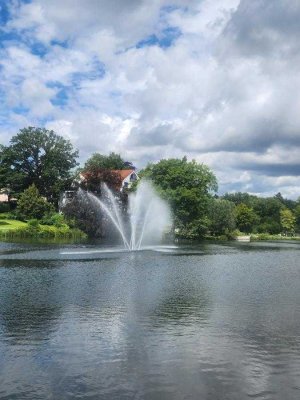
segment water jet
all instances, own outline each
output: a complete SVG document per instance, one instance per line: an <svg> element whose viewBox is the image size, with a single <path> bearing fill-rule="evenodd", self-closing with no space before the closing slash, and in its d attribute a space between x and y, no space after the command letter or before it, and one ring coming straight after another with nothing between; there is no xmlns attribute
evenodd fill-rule
<svg viewBox="0 0 300 400"><path fill-rule="evenodd" d="M128 218L124 218L120 204L117 198L112 191L108 188L106 184L102 184L102 194L100 198L89 192L85 193L91 202L102 211L115 228L122 240L125 249L129 251L135 251L140 250L145 247L154 246L159 244L164 234L171 226L171 214L169 206L166 201L159 196L150 181L142 181L139 185L135 193L130 193L128 197Z"/></svg>

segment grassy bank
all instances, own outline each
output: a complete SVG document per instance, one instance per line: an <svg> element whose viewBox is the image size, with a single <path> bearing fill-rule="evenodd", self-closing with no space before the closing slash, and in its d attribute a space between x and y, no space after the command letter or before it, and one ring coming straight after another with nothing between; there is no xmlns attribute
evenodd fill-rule
<svg viewBox="0 0 300 400"><path fill-rule="evenodd" d="M203 239L210 241L228 241L235 240L237 236L250 236L250 240L253 241L300 241L300 237L299 235L291 236L287 236L279 234L270 234L266 233L252 234L242 234L242 233L239 235L233 235L235 234L228 235L224 235L214 236L206 235Z"/></svg>
<svg viewBox="0 0 300 400"><path fill-rule="evenodd" d="M262 233L258 234L251 234L251 241L263 241L267 240L274 241L286 241L284 240L293 241L300 241L300 236L287 236L279 234L275 235L273 235L266 233Z"/></svg>
<svg viewBox="0 0 300 400"><path fill-rule="evenodd" d="M1 219L1 215L0 217L0 234L12 230L23 228L27 226L27 223L21 221L8 219Z"/></svg>
<svg viewBox="0 0 300 400"><path fill-rule="evenodd" d="M38 221L34 220L27 222L20 221L11 219L4 219L5 217L0 215L0 239L38 238L39 239L85 239L87 235L80 230L76 228L71 228L67 225L63 223L61 226L47 225L42 225L38 223Z"/></svg>

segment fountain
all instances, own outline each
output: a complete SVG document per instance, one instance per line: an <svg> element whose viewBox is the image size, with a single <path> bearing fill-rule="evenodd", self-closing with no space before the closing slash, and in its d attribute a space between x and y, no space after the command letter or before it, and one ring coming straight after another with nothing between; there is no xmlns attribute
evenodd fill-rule
<svg viewBox="0 0 300 400"><path fill-rule="evenodd" d="M102 190L102 195L100 199L90 192L85 193L89 199L102 210L113 225L122 239L125 249L131 251L141 250L143 248L159 244L163 235L171 227L171 213L168 204L158 196L152 184L148 181L142 181L139 185L136 193L129 193L129 219L125 221L121 211L119 202L107 185L103 183Z"/></svg>

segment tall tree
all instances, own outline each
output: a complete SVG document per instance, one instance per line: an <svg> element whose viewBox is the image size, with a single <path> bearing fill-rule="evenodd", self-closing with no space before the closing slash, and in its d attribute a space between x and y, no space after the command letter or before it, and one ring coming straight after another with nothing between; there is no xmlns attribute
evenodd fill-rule
<svg viewBox="0 0 300 400"><path fill-rule="evenodd" d="M94 170L98 169L99 170L109 169L116 170L120 170L130 168L131 163L126 162L121 158L120 154L117 154L113 152L111 152L108 156L100 154L101 153L94 153L86 162L83 169L84 171L88 171L92 169Z"/></svg>
<svg viewBox="0 0 300 400"><path fill-rule="evenodd" d="M213 199L209 202L208 211L208 215L210 223L209 222L209 227L212 234L220 235L231 232L235 229L236 225L235 216L235 207L234 203L227 200L219 199Z"/></svg>
<svg viewBox="0 0 300 400"><path fill-rule="evenodd" d="M294 210L294 214L296 218L296 230L299 234L300 230L300 202L298 199L298 204L296 206Z"/></svg>
<svg viewBox="0 0 300 400"><path fill-rule="evenodd" d="M292 234L295 232L296 222L296 218L292 211L286 208L286 209L281 210L280 213L281 225L284 232L284 233L288 234L288 233Z"/></svg>
<svg viewBox="0 0 300 400"><path fill-rule="evenodd" d="M70 182L71 176L71 171L77 164L78 151L74 150L71 142L56 134L52 131L41 128L28 127L21 130L17 135L12 137L9 146L5 147L2 151L0 170L5 170L5 178L3 183L11 189L13 193L18 194L33 184L37 187L41 195L45 197L52 202L57 201L60 191Z"/></svg>
<svg viewBox="0 0 300 400"><path fill-rule="evenodd" d="M241 204L237 205L235 210L236 214L236 220L237 226L240 230L244 232L249 233L252 231L254 225L258 222L259 218L252 208L243 203L239 203Z"/></svg>
<svg viewBox="0 0 300 400"><path fill-rule="evenodd" d="M194 160L189 163L185 157L182 159L164 159L155 164L150 164L138 175L151 179L163 196L170 202L175 218L175 226L187 236L201 236L207 228L207 220L206 215L208 202L211 197L211 194L217 190L217 181L215 176L211 170L205 165L198 163Z"/></svg>

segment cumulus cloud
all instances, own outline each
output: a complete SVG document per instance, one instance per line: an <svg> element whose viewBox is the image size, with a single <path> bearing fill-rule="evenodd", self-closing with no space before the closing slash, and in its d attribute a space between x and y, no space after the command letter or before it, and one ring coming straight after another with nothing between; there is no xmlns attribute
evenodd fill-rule
<svg viewBox="0 0 300 400"><path fill-rule="evenodd" d="M82 161L92 152L118 151L142 168L149 161L155 161L163 157L181 157L185 155L210 165L218 176L221 192L228 190L246 190L268 195L280 191L288 196L299 197L300 166L297 157L300 145L300 114L299 29L300 8L298 0L279 0L275 2L236 0L192 0L188 2L181 0L117 0L113 1L97 0L39 0L23 1L7 1L6 17L1 28L4 37L0 51L0 94L4 109L0 118L1 140L6 143L14 131L26 124L43 125L54 130L68 138L80 149Z"/></svg>

